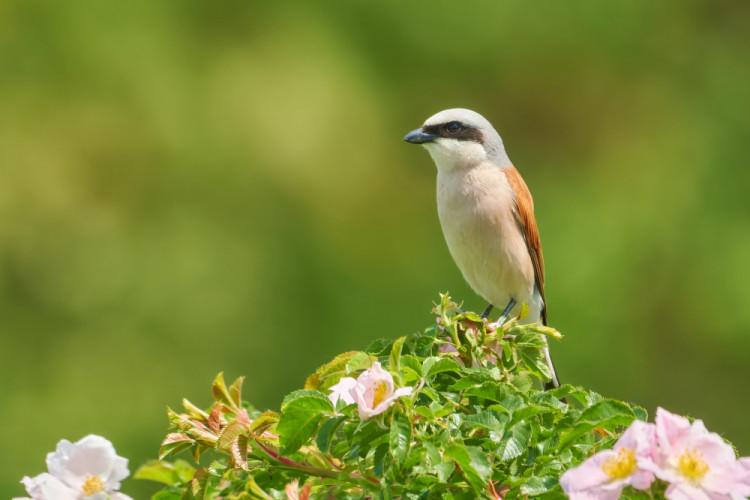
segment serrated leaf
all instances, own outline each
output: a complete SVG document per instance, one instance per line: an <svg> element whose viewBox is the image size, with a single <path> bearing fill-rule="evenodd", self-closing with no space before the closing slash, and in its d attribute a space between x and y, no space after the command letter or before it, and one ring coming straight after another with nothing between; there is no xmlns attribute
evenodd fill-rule
<svg viewBox="0 0 750 500"><path fill-rule="evenodd" d="M485 382L490 381L496 382L492 375L486 370L468 372L466 369L462 371L467 374L461 378L449 388L453 391L461 391L473 387L478 386Z"/></svg>
<svg viewBox="0 0 750 500"><path fill-rule="evenodd" d="M208 484L208 480L210 475L210 471L206 468L202 468L197 470L190 484L189 491L192 495L192 497L198 499L202 499L205 497L206 489Z"/></svg>
<svg viewBox="0 0 750 500"><path fill-rule="evenodd" d="M365 352L356 352L346 364L346 370L347 374L370 368L373 362L378 359Z"/></svg>
<svg viewBox="0 0 750 500"><path fill-rule="evenodd" d="M646 422L648 421L648 414L647 410L642 407L638 406L632 406L633 411L636 419Z"/></svg>
<svg viewBox="0 0 750 500"><path fill-rule="evenodd" d="M536 333L528 332L528 331L516 336L514 343L518 346L523 347L537 348L540 349L546 347L547 343L545 339L542 335Z"/></svg>
<svg viewBox="0 0 750 500"><path fill-rule="evenodd" d="M404 354L401 358L401 365L404 370L412 370L418 377L422 377L422 364L418 361L416 357L408 354Z"/></svg>
<svg viewBox="0 0 750 500"><path fill-rule="evenodd" d="M286 398L282 404L282 414L276 428L279 435L279 441L282 448L280 453L286 455L296 451L307 442L317 430L318 424L325 414L333 412L333 405L323 393L316 391L303 390L296 391Z"/></svg>
<svg viewBox="0 0 750 500"><path fill-rule="evenodd" d="M193 439L186 435L181 433L169 433L163 441L160 448L159 457L160 460L171 454L174 454L190 448L195 442Z"/></svg>
<svg viewBox="0 0 750 500"><path fill-rule="evenodd" d="M394 415L391 422L389 440L390 452L399 468L406 460L412 436L412 430L411 423L407 417L400 413Z"/></svg>
<svg viewBox="0 0 750 500"><path fill-rule="evenodd" d="M629 425L635 417L632 409L626 403L611 399L604 399L584 410L578 420L602 426L604 422L615 422L615 425Z"/></svg>
<svg viewBox="0 0 750 500"><path fill-rule="evenodd" d="M533 387L531 376L524 374L514 376L510 379L509 383L514 387L520 392L525 393L529 392Z"/></svg>
<svg viewBox="0 0 750 500"><path fill-rule="evenodd" d="M467 446L456 444L451 444L444 450L443 457L455 461L460 468L462 473L469 482L477 495L481 495L487 486L491 472L491 466L484 451L480 448L472 446Z"/></svg>
<svg viewBox="0 0 750 500"><path fill-rule="evenodd" d="M245 377L241 376L234 381L229 388L229 395L233 403L233 408L241 408L241 395L242 387Z"/></svg>
<svg viewBox="0 0 750 500"><path fill-rule="evenodd" d="M253 432L257 434L261 434L278 423L280 417L278 413L270 411L266 411L254 419L251 423L250 428Z"/></svg>
<svg viewBox="0 0 750 500"><path fill-rule="evenodd" d="M471 396L496 402L501 403L510 395L510 392L507 385L499 385L493 381L487 381L476 387L472 387L464 392L464 396Z"/></svg>
<svg viewBox="0 0 750 500"><path fill-rule="evenodd" d="M603 399L583 411L572 429L563 433L560 440L559 449L561 450L570 445L583 435L597 427L600 427L607 430L613 430L619 426L629 426L635 418L633 411L628 405L622 402L610 399Z"/></svg>
<svg viewBox="0 0 750 500"><path fill-rule="evenodd" d="M215 403L213 406L208 419L207 424L210 430L217 434L221 428L222 407L223 407L222 403Z"/></svg>
<svg viewBox="0 0 750 500"><path fill-rule="evenodd" d="M543 351L535 348L520 348L516 350L527 370L536 375L545 382L551 380L552 376L550 369L547 365Z"/></svg>
<svg viewBox="0 0 750 500"><path fill-rule="evenodd" d="M219 437L217 444L218 449L228 452L232 443L238 436L243 435L247 436L250 434L250 430L248 426L239 422L234 421L228 424L222 431Z"/></svg>
<svg viewBox="0 0 750 500"><path fill-rule="evenodd" d="M587 405L587 401L588 391L587 391L580 387L576 387L568 385L562 385L561 387L554 389L546 391L548 393L559 399L568 398L568 401L570 401L569 397L571 397L583 405Z"/></svg>
<svg viewBox="0 0 750 500"><path fill-rule="evenodd" d="M369 360L369 355L360 351L350 351L338 355L331 361L319 367L313 374L309 376L304 385L304 389L321 389L335 384L340 378L348 373L348 365L353 358L363 356Z"/></svg>
<svg viewBox="0 0 750 500"><path fill-rule="evenodd" d="M489 410L482 410L481 412L474 414L465 416L463 420L464 424L470 428L479 427L489 430L499 432L503 430L508 419L507 414L498 414Z"/></svg>
<svg viewBox="0 0 750 500"><path fill-rule="evenodd" d="M392 339L379 338L370 343L366 349L365 352L375 356L383 356L390 351L393 341Z"/></svg>
<svg viewBox="0 0 750 500"><path fill-rule="evenodd" d="M423 376L426 378L433 375L444 372L460 372L463 367L451 357L434 357L428 357L422 364L422 368Z"/></svg>
<svg viewBox="0 0 750 500"><path fill-rule="evenodd" d="M521 485L520 490L522 494L530 496L536 496L547 492L556 486L557 486L558 482L556 478L551 476L532 476Z"/></svg>
<svg viewBox="0 0 750 500"><path fill-rule="evenodd" d="M501 462L506 462L523 454L526 450L531 437L531 425L527 422L521 422L508 428L502 436L500 443L495 453L497 454Z"/></svg>
<svg viewBox="0 0 750 500"><path fill-rule="evenodd" d="M230 446L230 455L235 466L243 470L248 470L247 457L249 449L248 436L243 434L239 434L233 439Z"/></svg>

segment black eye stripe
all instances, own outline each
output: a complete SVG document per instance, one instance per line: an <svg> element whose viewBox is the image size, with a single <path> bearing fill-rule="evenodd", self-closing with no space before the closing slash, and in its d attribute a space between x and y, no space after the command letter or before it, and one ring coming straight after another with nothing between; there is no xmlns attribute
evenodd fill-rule
<svg viewBox="0 0 750 500"><path fill-rule="evenodd" d="M484 137L479 129L454 121L446 122L423 127L423 132L442 137L464 141L473 141L484 145ZM449 127L455 124L459 126L455 131L449 129Z"/></svg>

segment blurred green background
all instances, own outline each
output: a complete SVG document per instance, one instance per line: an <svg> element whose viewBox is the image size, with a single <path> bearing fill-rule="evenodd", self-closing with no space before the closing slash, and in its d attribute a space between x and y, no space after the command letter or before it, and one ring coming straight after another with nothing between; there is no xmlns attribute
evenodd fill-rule
<svg viewBox="0 0 750 500"><path fill-rule="evenodd" d="M440 109L461 106L477 110L494 123L533 194L545 252L550 322L567 336L551 347L562 379L622 399L698 417L749 455L750 255L750 39L748 2L554 1L395 2L103 1L56 2L5 0L0 7L0 413L5 451L0 497L21 496L20 477L45 471L44 458L60 438L76 440L91 432L108 437L134 468L156 455L167 425L165 406L179 407L182 396L207 406L211 379L222 369L228 379L247 375L245 397L260 408L277 408L283 395L301 386L309 373L341 351L363 348L377 336L394 338L429 326L431 305L444 290L477 311L486 305L465 285L445 246L434 206L435 167L425 150L400 142L404 135ZM151 484L128 479L122 489L139 500L155 489Z"/></svg>

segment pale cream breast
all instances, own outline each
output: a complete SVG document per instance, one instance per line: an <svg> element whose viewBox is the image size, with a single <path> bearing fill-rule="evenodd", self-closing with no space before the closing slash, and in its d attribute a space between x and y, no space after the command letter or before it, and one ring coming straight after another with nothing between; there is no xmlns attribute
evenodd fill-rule
<svg viewBox="0 0 750 500"><path fill-rule="evenodd" d="M535 296L534 268L522 233L514 216L514 195L505 175L498 166L488 163L482 163L470 169L438 169L437 190L438 212L445 238L451 254L466 280L477 293L496 306L503 309L512 297L520 304L525 301L537 318L541 307L540 298Z"/></svg>

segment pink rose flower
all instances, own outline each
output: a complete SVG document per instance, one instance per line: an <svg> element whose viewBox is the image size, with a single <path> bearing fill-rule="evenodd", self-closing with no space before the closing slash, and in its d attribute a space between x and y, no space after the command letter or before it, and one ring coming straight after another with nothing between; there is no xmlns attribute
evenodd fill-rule
<svg viewBox="0 0 750 500"><path fill-rule="evenodd" d="M561 478L560 484L571 500L614 500L620 497L622 490L627 486L632 486L637 489L648 489L654 480L654 474L640 467L640 462L653 456L655 444L655 425L635 420L611 449L598 452L578 466L565 472Z"/></svg>
<svg viewBox="0 0 750 500"><path fill-rule="evenodd" d="M393 404L396 399L402 396L411 394L414 387L406 387L395 390L393 378L387 371L383 370L379 362L374 362L371 368L363 372L356 380L350 377L344 377L335 385L330 388L331 393L328 397L334 405L340 398L347 404L357 403L360 419L366 420L375 415L382 413Z"/></svg>
<svg viewBox="0 0 750 500"><path fill-rule="evenodd" d="M354 396L350 393L357 386L357 380L350 377L344 377L336 384L328 389L332 392L327 396L331 402L335 407L338 400L343 400L346 405L355 403Z"/></svg>
<svg viewBox="0 0 750 500"><path fill-rule="evenodd" d="M735 494L746 498L750 493L750 485L748 481L748 473L741 461L737 459L733 450L718 434L707 431L701 420L695 420L692 425L687 418L673 414L658 407L655 420L658 450L653 459L644 462L643 467L652 471L658 478L670 483L665 493L667 499L678 500L704 499L708 500L729 499Z"/></svg>

